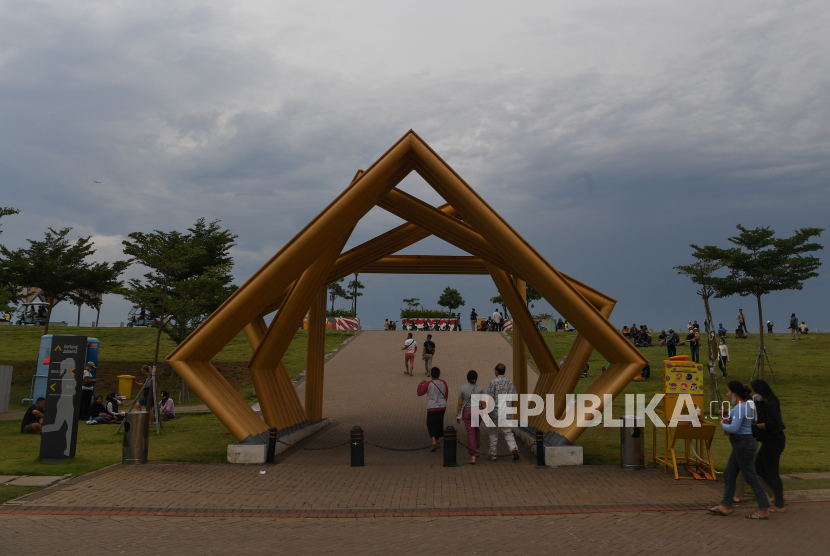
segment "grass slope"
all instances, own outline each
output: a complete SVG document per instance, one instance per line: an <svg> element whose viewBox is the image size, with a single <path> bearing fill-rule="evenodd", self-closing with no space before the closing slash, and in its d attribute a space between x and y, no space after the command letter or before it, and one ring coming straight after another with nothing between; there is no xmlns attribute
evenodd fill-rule
<svg viewBox="0 0 830 556"><path fill-rule="evenodd" d="M765 334L767 352L770 358L777 381L773 381L768 369L766 378L781 401L783 415L786 425L787 446L781 460L781 472L830 471L830 450L825 440L830 422L830 399L825 394L830 386L830 362L826 356L830 351L830 334L802 335L802 342L792 342L789 334ZM599 426L586 430L576 443L583 446L586 464L619 465L620 429ZM759 347L758 334L751 334L748 340L726 338L731 360L727 369L731 379L749 383ZM652 378L644 382L632 382L622 393L646 394L648 400L652 394L661 392L662 362L668 355L665 347L637 348L651 362ZM577 334L564 333L543 333L544 338L558 361L566 354ZM718 430L713 441L713 451L717 470L723 470L731 450L727 437ZM589 361L589 377L580 381L576 393L585 391L606 361L595 351ZM646 461L651 462L652 428L648 425L646 439ZM614 404L614 417L624 414L624 397L619 395ZM678 346L678 355L690 355L689 346ZM721 395L725 395L726 381L718 380ZM662 432L658 431L658 456L662 449ZM707 377L704 389L707 406L709 386ZM701 355L701 363L707 364L704 345Z"/></svg>
<svg viewBox="0 0 830 556"><path fill-rule="evenodd" d="M139 376L141 365L152 362L155 348L156 330L144 328L98 328L52 327L49 333L69 335L82 335L98 338L100 345L97 393L105 394L117 390L118 375L125 374ZM14 382L11 394L10 411L22 410L27 407L20 404L20 400L29 396L31 380L42 335L42 327L2 326L0 330L0 365L12 365L14 369ZM244 335L239 333L214 359L214 363L219 371L246 399L250 399L252 390L246 365L252 355L252 351ZM299 329L283 360L290 376L295 378L306 366L307 332ZM332 350L354 334L349 331L326 331L326 352ZM162 364L162 371L158 381L160 389L174 390L178 380L170 368ZM161 362L174 348L175 344L163 335L159 353ZM191 404L202 403L197 397L191 396ZM138 386L133 385L133 396L138 392Z"/></svg>
<svg viewBox="0 0 830 556"><path fill-rule="evenodd" d="M108 425L88 426L80 424L76 457L61 463L43 463L38 460L40 436L19 434L20 420L0 421L0 475L80 475L121 461L122 434L115 435L117 427ZM221 463L226 461L227 445L236 440L213 414L182 414L179 419L165 424L162 435L158 437L151 431L149 458L154 461L175 461ZM116 390L117 374L127 373L137 374L141 364L151 360L156 346L154 330L126 328L122 329L56 328L54 334L77 334L98 338L101 343L99 366L99 379L102 391ZM28 396L31 373L37 355L42 328L8 326L0 328L0 364L14 364L16 384L12 388L12 410L26 409L18 403L21 397ZM246 366L252 352L243 334L239 335L217 355L214 365L246 399L251 399L251 385ZM306 367L307 331L298 330L283 360L292 379ZM353 335L353 331L330 331L326 335L326 352L332 351ZM0 489L0 500L22 496L27 491L14 491L10 486ZM168 372L160 380L161 387L174 386L175 380ZM165 355L174 349L171 341L165 339L160 352ZM194 395L191 403L202 403Z"/></svg>

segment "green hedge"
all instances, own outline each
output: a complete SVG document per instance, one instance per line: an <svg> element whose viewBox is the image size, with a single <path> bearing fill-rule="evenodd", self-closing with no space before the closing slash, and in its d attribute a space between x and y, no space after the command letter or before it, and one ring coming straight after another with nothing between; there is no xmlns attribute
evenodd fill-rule
<svg viewBox="0 0 830 556"><path fill-rule="evenodd" d="M327 317L349 317L353 318L356 317L356 313L350 310L342 309L335 309L334 311L328 310L326 312Z"/></svg>
<svg viewBox="0 0 830 556"><path fill-rule="evenodd" d="M401 309L400 317L403 319L432 318L450 318L456 316L454 315L442 310L418 309Z"/></svg>

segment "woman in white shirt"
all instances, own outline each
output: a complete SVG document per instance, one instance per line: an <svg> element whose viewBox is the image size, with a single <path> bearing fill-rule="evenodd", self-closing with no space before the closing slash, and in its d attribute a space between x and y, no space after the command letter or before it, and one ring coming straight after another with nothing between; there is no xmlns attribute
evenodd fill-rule
<svg viewBox="0 0 830 556"><path fill-rule="evenodd" d="M725 341L722 337L719 341L718 350L719 351L718 364L721 371L724 379L728 380L728 375L726 371L726 365L729 360L729 354L728 347L725 343Z"/></svg>

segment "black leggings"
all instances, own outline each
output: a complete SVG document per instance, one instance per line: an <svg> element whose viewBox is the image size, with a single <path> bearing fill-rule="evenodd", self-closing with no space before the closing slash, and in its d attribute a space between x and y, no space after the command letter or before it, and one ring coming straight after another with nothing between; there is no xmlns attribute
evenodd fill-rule
<svg viewBox="0 0 830 556"><path fill-rule="evenodd" d="M674 345L667 345L668 355L668 357L672 357L676 356L676 346Z"/></svg>
<svg viewBox="0 0 830 556"><path fill-rule="evenodd" d="M755 468L757 475L764 479L773 491L775 498L774 502L776 507L780 508L784 507L783 483L780 477L779 468L780 458L785 446L785 437L783 432L778 432L770 439L762 442L761 446L757 453L755 461Z"/></svg>

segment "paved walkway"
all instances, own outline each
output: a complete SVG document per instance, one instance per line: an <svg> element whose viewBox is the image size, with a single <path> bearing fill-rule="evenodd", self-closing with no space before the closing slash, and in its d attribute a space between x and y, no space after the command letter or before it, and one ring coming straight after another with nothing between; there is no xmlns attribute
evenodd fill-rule
<svg viewBox="0 0 830 556"><path fill-rule="evenodd" d="M549 552L578 549L580 553L652 553L672 547L672 553L715 551L747 538L782 548L774 553L810 552L808 545L818 539L830 540L826 528L817 526L830 518L830 505L793 505L764 525L735 517L726 519L704 515L702 508L720 498L719 485L701 481L675 481L658 470L627 472L616 467L538 468L527 450L518 462L508 458L451 468L442 467L442 452L381 450L378 446L405 449L427 447L425 400L414 393L424 366L416 366L416 378L403 375L403 332L365 332L327 362L324 413L333 423L279 456L276 464L247 466L158 463L131 467L114 466L61 484L0 507L0 533L9 554L46 550L54 554L89 552L82 538L113 538L122 550L132 550L148 535L148 527L136 526L135 519L146 520L154 539L162 539L166 550L184 554L264 553L286 548L292 553L480 552L484 553ZM505 363L511 376L512 349L503 336L493 333L436 333L437 354L432 364L441 368L452 392L445 424L455 424L454 397L469 368L479 370L480 384L487 385L497 362ZM363 426L368 441L365 468L349 468L349 445L328 450L313 450L343 443L353 425ZM79 538L77 545L53 540ZM508 453L501 439L498 451ZM458 462L467 461L460 448ZM537 376L530 371L531 388ZM415 336L421 345L425 334Z"/></svg>
<svg viewBox="0 0 830 556"><path fill-rule="evenodd" d="M777 556L826 554L830 538L830 503L787 507L787 512L764 522L744 520L745 511L723 518L696 512L637 512L576 514L553 516L412 518L319 519L143 517L121 516L0 516L0 553L11 556L46 554L53 556L99 553L128 554L147 551L141 547L153 547L163 553L180 555L339 554L383 555L390 554L448 555L453 554L544 554L689 556L735 554L743 549Z"/></svg>

